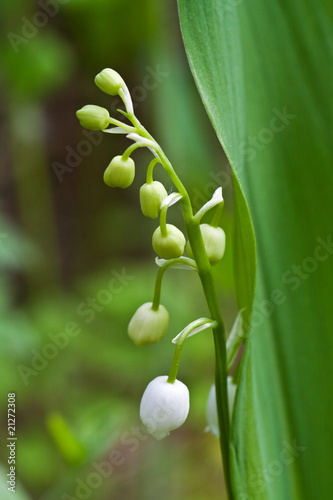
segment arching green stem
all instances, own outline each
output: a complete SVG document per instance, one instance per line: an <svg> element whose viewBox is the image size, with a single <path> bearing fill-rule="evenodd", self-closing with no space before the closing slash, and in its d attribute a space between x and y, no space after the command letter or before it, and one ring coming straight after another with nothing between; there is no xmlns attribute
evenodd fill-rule
<svg viewBox="0 0 333 500"><path fill-rule="evenodd" d="M163 277L166 270L170 267L174 267L180 264L183 264L187 266L192 267L196 269L195 263L190 259L186 257L182 257L178 258L172 259L166 261L159 269L156 276L154 296L153 300L152 309L156 311L159 308L160 302L161 286Z"/></svg>
<svg viewBox="0 0 333 500"><path fill-rule="evenodd" d="M146 181L147 184L149 184L153 182L153 170L155 166L157 163L161 163L159 159L160 158L154 158L150 163L147 170Z"/></svg>
<svg viewBox="0 0 333 500"><path fill-rule="evenodd" d="M166 218L168 207L169 206L165 206L161 209L160 214L160 223L161 235L164 237L166 237L168 233L167 231Z"/></svg>
<svg viewBox="0 0 333 500"><path fill-rule="evenodd" d="M181 333L178 339L174 355L172 364L167 381L169 383L174 383L177 377L178 370L182 348L185 341L188 335L195 329L203 325L207 328L212 327L216 323L210 318L201 318L194 321L189 324Z"/></svg>
<svg viewBox="0 0 333 500"><path fill-rule="evenodd" d="M138 148L143 146L135 143L126 149L122 156L123 161L124 160L127 160L130 156L132 152L136 150Z"/></svg>
<svg viewBox="0 0 333 500"><path fill-rule="evenodd" d="M187 205L192 215L192 210L191 205L188 194L186 189L175 172L170 162L162 149L152 136L148 132L142 125L134 114L127 114L127 118L130 120L141 136L154 142L155 144L154 150L158 158L162 164L166 172L174 184L178 192L183 196L182 201L187 200Z"/></svg>

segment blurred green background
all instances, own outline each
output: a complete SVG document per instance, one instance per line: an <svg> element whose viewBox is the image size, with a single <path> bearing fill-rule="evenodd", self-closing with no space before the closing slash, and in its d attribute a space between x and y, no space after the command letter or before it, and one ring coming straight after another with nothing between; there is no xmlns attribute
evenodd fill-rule
<svg viewBox="0 0 333 500"><path fill-rule="evenodd" d="M192 406L186 424L160 443L139 433L139 403L146 385L154 377L168 373L173 354L171 340L189 321L208 313L197 276L189 271L170 271L165 275L161 300L171 314L168 336L156 346L135 347L126 335L127 324L138 306L152 299L156 270L150 238L158 222L144 218L140 212L138 191L143 182L151 153L139 150L133 155L137 165L135 182L128 190L112 190L103 184L103 172L114 155L121 154L129 144L124 137L88 133L81 129L74 112L87 103L107 107L116 118L120 102L99 92L92 79L103 67L112 67L123 76L132 94L137 116L162 145L188 189L195 209L206 201L223 180L226 203L222 224L228 236L225 259L215 267L216 282L228 331L236 314L231 267L232 196L227 163L200 101L187 64L181 38L175 1L73 0L29 2L22 0L2 0L0 5L1 33L1 129L0 308L1 312L0 345L1 499L11 498L7 488L7 393L16 391L17 419L17 499L156 499L211 500L223 497L223 482L218 440L204 432L206 398L213 380L214 360L212 336L206 332L186 342L178 377L189 387ZM182 227L180 210L175 207L169 211L169 221ZM96 474L98 467L112 456L113 468ZM171 184L157 166L156 175L170 190Z"/></svg>

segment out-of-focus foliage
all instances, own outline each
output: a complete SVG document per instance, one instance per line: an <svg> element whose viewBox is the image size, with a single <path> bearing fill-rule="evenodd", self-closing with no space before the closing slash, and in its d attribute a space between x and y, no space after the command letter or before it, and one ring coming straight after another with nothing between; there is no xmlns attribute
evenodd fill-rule
<svg viewBox="0 0 333 500"><path fill-rule="evenodd" d="M144 180L150 154L139 151L135 154L137 169L135 183L127 190L112 190L102 183L103 172L114 155L122 153L126 146L123 138L86 135L77 122L75 111L87 103L106 106L115 117L119 101L101 93L94 85L93 78L103 67L112 67L123 75L132 93L138 116L162 145L189 189L196 210L224 180L226 203L222 224L228 237L225 259L216 266L217 285L227 325L231 325L235 315L231 261L230 183L226 174L226 161L212 132L188 70L180 36L176 9L167 0L134 2L73 0L66 2L44 2L53 14L48 14L41 2L3 0L0 6L0 18L3 41L1 45L1 144L2 148L0 246L0 351L1 355L0 402L1 436L7 436L6 401L8 391L17 393L17 500L36 499L57 500L66 494L76 497L81 480L86 484L98 465L112 456L115 463L110 475L88 493L91 499L125 498L132 499L178 498L195 500L220 498L222 483L218 441L204 433L206 399L213 377L213 344L208 332L197 335L188 341L184 349L179 376L190 388L191 410L186 424L162 443L136 435L139 425L138 409L142 393L150 379L168 372L174 349L170 341L189 321L207 313L197 276L191 272L170 270L164 278L162 302L170 313L170 331L159 345L136 348L126 335L128 321L138 306L152 298L156 268L150 239L157 222L142 217L139 204L139 189ZM175 207L167 213L171 223L181 224L179 211ZM7 474L7 452L2 446L0 453L3 470ZM1 472L1 498L10 498ZM165 175L156 168L156 178L171 186Z"/></svg>

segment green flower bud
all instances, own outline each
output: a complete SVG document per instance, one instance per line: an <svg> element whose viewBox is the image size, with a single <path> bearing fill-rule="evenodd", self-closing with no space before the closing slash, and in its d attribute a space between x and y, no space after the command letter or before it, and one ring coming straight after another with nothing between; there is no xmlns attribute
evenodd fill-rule
<svg viewBox="0 0 333 500"><path fill-rule="evenodd" d="M152 302L144 304L138 308L131 320L128 327L128 335L136 345L140 346L146 343L155 343L162 339L167 330L169 321L169 314L163 305L160 305L157 311L152 309Z"/></svg>
<svg viewBox="0 0 333 500"><path fill-rule="evenodd" d="M178 258L183 254L186 242L185 238L182 232L175 226L170 224L166 224L167 230L167 235L165 236L162 235L160 226L154 231L152 239L152 243L154 251L162 258L165 259Z"/></svg>
<svg viewBox="0 0 333 500"><path fill-rule="evenodd" d="M207 224L201 224L200 226L201 232L207 255L212 266L221 260L224 254L225 250L225 234L223 230L219 227L214 227ZM187 252L189 257L193 259L194 258L190 243L189 241L187 244Z"/></svg>
<svg viewBox="0 0 333 500"><path fill-rule="evenodd" d="M120 156L116 156L110 163L104 173L104 181L108 186L113 187L127 188L131 185L134 179L135 175L135 164L131 157L125 160Z"/></svg>
<svg viewBox="0 0 333 500"><path fill-rule="evenodd" d="M140 204L143 215L150 218L154 219L158 217L160 211L160 207L162 202L167 195L166 189L164 188L163 184L157 181L152 181L154 182L144 184L140 189Z"/></svg>
<svg viewBox="0 0 333 500"><path fill-rule="evenodd" d="M106 68L99 73L95 78L95 83L99 89L108 94L113 96L118 95L120 89L124 86L124 82L120 75L115 71L109 68Z"/></svg>
<svg viewBox="0 0 333 500"><path fill-rule="evenodd" d="M86 105L75 113L80 122L81 126L87 129L94 130L103 130L108 127L109 123L109 118L110 118L108 110L102 107L94 105Z"/></svg>

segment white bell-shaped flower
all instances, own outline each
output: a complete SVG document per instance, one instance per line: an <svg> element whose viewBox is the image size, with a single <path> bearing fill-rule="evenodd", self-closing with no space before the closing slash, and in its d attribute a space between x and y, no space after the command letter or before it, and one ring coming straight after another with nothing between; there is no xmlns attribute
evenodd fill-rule
<svg viewBox="0 0 333 500"><path fill-rule="evenodd" d="M190 402L189 401L189 391L185 384L176 379L174 383L167 382L169 376L159 376L149 383L143 395L140 406L140 417L142 422L146 428L148 433L159 440L169 435L170 431L180 427L186 419L189 411Z"/></svg>
<svg viewBox="0 0 333 500"><path fill-rule="evenodd" d="M211 432L214 436L219 437L220 433L219 428L216 397L216 391L215 384L213 384L210 390L207 402L206 412L207 424L207 430ZM230 376L228 376L227 381L228 394L229 414L231 420L233 410L237 385L233 383L233 378Z"/></svg>

